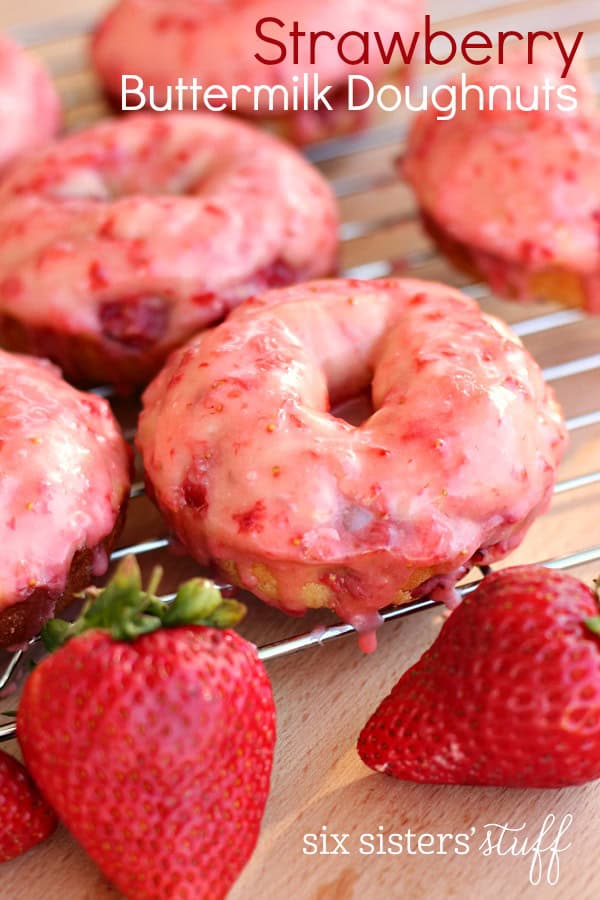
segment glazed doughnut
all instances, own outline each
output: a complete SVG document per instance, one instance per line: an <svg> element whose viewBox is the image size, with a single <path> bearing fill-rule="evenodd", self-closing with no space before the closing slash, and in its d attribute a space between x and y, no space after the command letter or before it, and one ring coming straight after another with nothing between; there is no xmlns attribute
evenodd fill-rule
<svg viewBox="0 0 600 900"><path fill-rule="evenodd" d="M144 383L159 369L169 351L200 330L222 319L231 308L259 291L330 273L335 268L337 248L337 210L329 185L294 149L246 124L223 116L191 114L141 115L106 121L63 139L16 167L0 189L0 339L6 348L53 358L70 379L131 385Z"/></svg>
<svg viewBox="0 0 600 900"><path fill-rule="evenodd" d="M404 601L412 593L432 590L452 602L454 582L475 562L492 562L517 546L535 517L547 508L566 438L562 415L535 362L505 325L482 313L475 302L447 286L414 280L349 281L333 279L269 292L239 308L226 322L177 351L145 393L137 440L151 491L177 538L199 562L215 562L231 581L292 614L310 607L329 607L362 630L372 628L378 609ZM329 407L370 387L374 412L358 428L330 413Z"/></svg>
<svg viewBox="0 0 600 900"><path fill-rule="evenodd" d="M576 72L569 83L577 88L578 108L572 112L559 110L556 92L550 109L531 112L508 111L502 102L492 111L481 112L472 104L449 121L437 121L433 110L418 115L410 136L403 171L415 191L428 230L440 247L456 264L478 278L488 280L496 292L521 299L541 298L585 307L591 312L600 313L600 119L594 105L592 88L584 72ZM547 57L532 69L514 59L511 64L484 70L478 84L519 84L531 91L534 84L543 84L545 73L556 85L562 81L554 60Z"/></svg>
<svg viewBox="0 0 600 900"><path fill-rule="evenodd" d="M60 110L58 97L46 72L41 65L5 36L0 33L0 174L23 153L43 145L57 132L60 119Z"/></svg>
<svg viewBox="0 0 600 900"><path fill-rule="evenodd" d="M319 74L322 84L329 84L343 93L348 74L361 74L376 80L386 70L381 58L372 53L369 65L349 65L340 58L334 41L319 41L315 64L311 63L309 42L299 44L296 65L289 31L295 20L299 20L303 31L339 33L342 22L344 31L379 32L383 46L388 47L396 30L411 35L417 28L422 12L421 0L346 0L324 3L319 0L304 0L300 5L292 0L220 0L197 0L193 3L182 0L120 0L104 20L96 33L92 50L95 67L107 90L120 103L122 74L137 75L154 88L157 104L164 104L168 86L176 83L179 77L189 84L194 76L205 86L216 84L229 88L237 83L250 86L282 84L291 88L298 73ZM257 34L257 23L264 17L276 18L285 23L285 28L266 28L265 33L276 37L286 48L286 59L275 65L267 65L256 59L256 53L271 60L282 54L276 46L262 43ZM287 118L295 137L305 140L314 138L309 120L317 116L296 112ZM238 109L247 114L254 114L250 95L239 94ZM280 115L284 110L277 95L273 112ZM300 109L305 104L302 82L299 86ZM348 46L348 54L358 52Z"/></svg>
<svg viewBox="0 0 600 900"><path fill-rule="evenodd" d="M88 585L92 576L103 574L107 567L109 553L120 528L129 491L131 454L105 400L80 392L63 382L59 372L50 363L0 351L0 648L20 643L36 634L48 618L72 601L73 595Z"/></svg>

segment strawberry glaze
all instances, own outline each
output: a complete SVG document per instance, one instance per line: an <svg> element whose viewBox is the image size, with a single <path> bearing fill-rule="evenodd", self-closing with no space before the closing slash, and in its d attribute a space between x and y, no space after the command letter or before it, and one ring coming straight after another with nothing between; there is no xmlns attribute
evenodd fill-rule
<svg viewBox="0 0 600 900"><path fill-rule="evenodd" d="M221 327L196 338L176 353L145 393L138 439L152 493L180 542L201 562L216 561L229 579L288 612L301 613L308 607L329 606L357 627L368 650L378 608L402 601L422 584L451 600L454 583L475 561L498 559L519 544L533 519L547 507L567 438L562 415L535 362L505 325L482 313L475 302L447 286L413 280L351 281L334 279L270 292L241 306ZM332 406L370 387L374 412L358 427L329 413Z"/></svg>
<svg viewBox="0 0 600 900"><path fill-rule="evenodd" d="M21 601L37 587L43 587L53 594L60 594L64 588L72 560L78 550L96 548L113 530L128 492L130 454L106 401L95 396L81 393L65 383L56 369L44 361L0 352L0 611ZM105 571L108 561L105 554L97 553L93 566L95 575Z"/></svg>
<svg viewBox="0 0 600 900"><path fill-rule="evenodd" d="M57 132L60 120L59 100L48 75L41 65L5 36L0 34L0 173L24 152L42 146Z"/></svg>
<svg viewBox="0 0 600 900"><path fill-rule="evenodd" d="M410 36L417 28L422 12L421 0L347 0L324 3L320 0L305 0L300 4L291 0L195 0L120 0L97 30L93 46L93 61L109 93L120 98L122 73L141 76L146 84L156 86L156 103L164 103L167 86L175 84L180 76L186 84L195 77L205 86L217 84L229 88L236 83L251 86L282 84L291 89L295 75L319 73L322 84L342 88L349 74L361 74L376 79L386 71L380 56L373 51L369 64L350 66L339 57L335 41L320 40L317 50L317 65L311 64L308 42L304 40L299 47L298 64L293 63L292 42L287 35L296 19L305 33L327 31L335 35L352 30L380 33L383 46L388 47L396 30ZM278 47L260 40L256 32L257 22L265 17L275 17L286 23L284 28L265 26L265 33L287 45L286 59L275 65L266 65L255 58L255 53L272 60L281 55ZM239 111L252 114L251 97L239 94ZM359 55L359 44L345 48L349 56ZM278 96L275 113L285 111ZM304 93L300 90L301 107Z"/></svg>
<svg viewBox="0 0 600 900"><path fill-rule="evenodd" d="M86 374L85 360L75 369L72 359L81 341L94 342L106 362L101 375L113 381L145 381L156 371L169 351L196 332L221 319L232 307L263 289L328 273L335 267L337 247L337 210L331 190L321 176L292 147L227 116L175 114L161 116L141 115L104 122L62 140L16 167L0 190L0 311L37 335L29 351L51 356L74 378ZM63 337L63 345L49 339L47 331ZM98 377L97 369L87 373L90 378ZM123 378L121 367L130 366Z"/></svg>
<svg viewBox="0 0 600 900"><path fill-rule="evenodd" d="M553 54L540 55L535 66L527 66L518 55L502 66L485 67L473 81L485 87L494 84L521 85L527 103L534 85L543 85L547 76L553 84L572 84L577 87L578 110L570 113L558 111L556 94L551 109L530 112L508 111L504 100L493 110L480 111L474 95L465 110L449 121L437 121L434 109L418 115L411 132L403 172L415 191L424 214L442 235L464 247L479 271L500 291L526 299L531 293L552 296L551 280L563 284L565 274L575 281L575 303L579 294L590 312L600 313L600 120L595 107L592 88L585 70L573 70L565 81L560 78L560 64ZM536 277L545 276L543 290L536 287Z"/></svg>

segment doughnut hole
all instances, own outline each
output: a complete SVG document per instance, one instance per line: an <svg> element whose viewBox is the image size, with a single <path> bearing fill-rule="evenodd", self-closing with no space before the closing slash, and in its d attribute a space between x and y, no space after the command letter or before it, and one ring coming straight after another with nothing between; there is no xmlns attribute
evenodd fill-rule
<svg viewBox="0 0 600 900"><path fill-rule="evenodd" d="M108 340L132 351L145 350L159 343L167 332L170 316L170 306L163 297L149 295L133 295L122 299L102 301L98 308L98 317L103 336Z"/></svg>
<svg viewBox="0 0 600 900"><path fill-rule="evenodd" d="M341 402L334 405L331 411L333 416L344 421L353 426L359 426L368 419L375 411L371 395L370 389L360 391L353 396Z"/></svg>
<svg viewBox="0 0 600 900"><path fill-rule="evenodd" d="M91 167L81 166L67 176L58 181L52 190L52 195L58 200L82 200L109 201L114 197L114 193L110 186L100 172ZM36 184L26 184L22 186L22 190L36 190Z"/></svg>

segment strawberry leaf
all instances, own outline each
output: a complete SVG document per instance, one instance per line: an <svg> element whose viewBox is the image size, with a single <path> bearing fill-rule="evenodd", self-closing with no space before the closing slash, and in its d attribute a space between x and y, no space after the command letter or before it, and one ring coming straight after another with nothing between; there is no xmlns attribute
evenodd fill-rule
<svg viewBox="0 0 600 900"><path fill-rule="evenodd" d="M162 574L160 567L155 568L151 576L147 592L143 590L140 568L134 556L128 556L122 560L113 577L103 589L91 589L86 592L87 601L79 618L72 623L58 619L49 620L42 630L42 638L48 650L53 651L70 639L93 629L107 630L116 641L133 641L141 636L163 628L197 625L218 628L231 628L242 619L246 611L244 605L234 600L224 600L217 586L207 579L195 578L181 585L173 601L169 605L156 596Z"/></svg>
<svg viewBox="0 0 600 900"><path fill-rule="evenodd" d="M584 620L584 624L587 629L591 632L596 635L600 635L600 615L591 617Z"/></svg>

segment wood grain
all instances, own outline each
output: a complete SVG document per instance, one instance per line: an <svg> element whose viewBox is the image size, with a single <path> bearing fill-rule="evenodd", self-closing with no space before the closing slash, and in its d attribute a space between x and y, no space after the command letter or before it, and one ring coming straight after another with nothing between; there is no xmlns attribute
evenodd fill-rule
<svg viewBox="0 0 600 900"><path fill-rule="evenodd" d="M363 657L352 638L268 665L278 705L279 737L272 790L257 851L231 895L232 900L390 900L394 898L475 898L493 900L516 897L591 900L600 894L598 812L600 805L600 784L559 791L536 791L431 787L402 784L376 775L362 765L354 750L357 734L371 711L403 671L424 651L438 632L442 615L437 611L385 626L376 655ZM118 896L63 828L49 842L1 869L0 897L10 900L102 900ZM439 0L427 6L439 24L453 16L450 28L463 31L470 26L540 28L577 21L594 41L600 36L597 2L501 2L459 0L451 6ZM510 562L540 560L600 543L600 485L558 496L550 512L537 523ZM414 213L413 201L405 186L393 181L393 160L401 150L403 118L399 115L397 143L326 163L321 167L333 180L378 173L387 184L376 190L355 192L341 200L345 220L376 223L382 218ZM547 814L575 816L566 840L573 845L561 855L560 883L556 888L528 884L530 859L482 855L478 850L487 822L526 825L525 833L533 840ZM417 222L400 225L374 225L374 233L345 243L342 262L346 267L388 258L399 263L419 252L421 262L412 269L420 275L463 285L465 277L434 256L423 256L432 248ZM68 124L80 124L104 111L99 90L86 66L86 40L76 36L41 45L37 50L51 66L69 108ZM359 855L358 840L360 833L376 833L381 825L383 832L452 833L476 831L468 855ZM526 342L544 366L596 352L600 344L600 318L531 337ZM92 13L108 5L106 0L22 0L17 4L2 3L0 26L18 26L18 33L27 36L41 20ZM251 599L244 634L262 644L306 630L324 617L314 614L301 621L291 620ZM600 407L600 375L595 372L558 381L555 388L570 417ZM600 426L575 433L560 475L561 479L596 470L600 463ZM160 518L145 498L132 502L124 542L165 534ZM349 833L350 856L304 856L303 835L320 832L325 824L330 832ZM144 565L164 560L168 563L168 588L197 570L191 562L159 553L144 558ZM511 321L548 311L550 307L520 306L489 299L483 305ZM135 410L120 402L120 416L130 427L135 419ZM578 570L582 577L592 579L593 565Z"/></svg>

